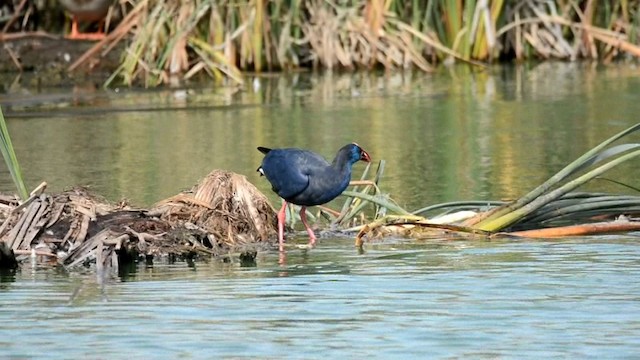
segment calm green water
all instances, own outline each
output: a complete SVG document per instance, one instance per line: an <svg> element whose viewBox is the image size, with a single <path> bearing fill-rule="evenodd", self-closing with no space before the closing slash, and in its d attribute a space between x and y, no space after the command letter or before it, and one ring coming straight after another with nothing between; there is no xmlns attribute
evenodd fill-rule
<svg viewBox="0 0 640 360"><path fill-rule="evenodd" d="M0 286L0 358L385 358L635 358L640 348L640 240L635 234L559 241L480 242L436 240L415 243L392 238L380 244L367 244L363 254L352 248L353 239L324 236L315 250L289 250L286 265L278 265L277 253L260 253L255 266L243 267L240 263L154 264L124 278L97 279L89 270L85 275L28 264L15 274L3 274ZM374 158L388 161L382 186L401 205L411 209L438 202L471 199L504 199L519 196L603 139L639 121L640 69L628 66L597 67L589 64L547 64L517 68L496 68L483 73L463 68L444 69L433 75L413 74L303 75L249 79L246 89L198 88L188 91L118 92L42 88L34 90L7 87L0 97L18 156L30 187L45 179L52 191L85 184L114 202L124 197L143 207L190 187L215 167L241 172L274 200L267 183L254 172L262 157L255 146L302 146L330 156L345 142L358 141ZM638 186L639 170L636 162L613 171L607 176ZM0 191L13 190L7 171L0 172ZM629 191L598 180L591 189ZM290 242L307 242L302 236Z"/></svg>

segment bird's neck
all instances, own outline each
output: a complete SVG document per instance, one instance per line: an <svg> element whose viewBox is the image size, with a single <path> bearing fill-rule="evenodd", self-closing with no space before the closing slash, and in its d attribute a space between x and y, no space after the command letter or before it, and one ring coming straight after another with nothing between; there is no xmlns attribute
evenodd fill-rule
<svg viewBox="0 0 640 360"><path fill-rule="evenodd" d="M348 153L342 151L337 154L332 163L332 167L340 174L343 175L350 174L353 163Z"/></svg>

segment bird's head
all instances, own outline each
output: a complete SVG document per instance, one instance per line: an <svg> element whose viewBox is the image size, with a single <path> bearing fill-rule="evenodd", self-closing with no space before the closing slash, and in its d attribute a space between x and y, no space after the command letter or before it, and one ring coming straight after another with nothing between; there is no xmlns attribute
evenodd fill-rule
<svg viewBox="0 0 640 360"><path fill-rule="evenodd" d="M356 143L355 142L345 146L350 152L350 163L354 163L361 160L365 162L370 162L371 160L370 155Z"/></svg>

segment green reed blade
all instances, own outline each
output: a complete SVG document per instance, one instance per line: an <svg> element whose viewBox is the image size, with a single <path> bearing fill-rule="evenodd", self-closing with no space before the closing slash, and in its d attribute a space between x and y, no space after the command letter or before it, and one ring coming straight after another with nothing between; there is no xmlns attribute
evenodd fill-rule
<svg viewBox="0 0 640 360"><path fill-rule="evenodd" d="M590 180L600 175L618 165L639 155L640 155L640 150L635 150L610 161L588 172L554 190L539 196L525 205L500 217L476 224L476 228L487 231L498 231L503 229L508 226L513 224L534 211L566 194Z"/></svg>
<svg viewBox="0 0 640 360"><path fill-rule="evenodd" d="M344 191L341 195L348 196L358 198L377 204L390 210L398 214L407 215L411 215L410 212L402 208L396 204L383 197L378 195L376 196L350 191Z"/></svg>
<svg viewBox="0 0 640 360"><path fill-rule="evenodd" d="M26 200L29 195L23 180L21 170L12 144L6 123L1 106L0 108L0 151L1 151L6 164L9 170L14 183L16 186L19 195L22 200Z"/></svg>
<svg viewBox="0 0 640 360"><path fill-rule="evenodd" d="M554 175L542 184L517 200L511 203L492 211L483 219L474 225L480 228L484 228L486 224L511 212L519 209L548 191L552 188L558 186L563 180L588 166L592 165L603 159L598 155L607 146L623 137L632 133L640 129L640 123L639 123L611 137L595 147L588 151Z"/></svg>

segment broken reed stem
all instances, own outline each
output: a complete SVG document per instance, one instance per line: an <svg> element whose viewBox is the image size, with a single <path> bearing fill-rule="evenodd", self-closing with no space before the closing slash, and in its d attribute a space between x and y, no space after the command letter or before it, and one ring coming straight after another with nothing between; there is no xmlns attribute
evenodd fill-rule
<svg viewBox="0 0 640 360"><path fill-rule="evenodd" d="M493 237L514 237L537 238L554 238L590 235L636 231L640 230L640 222L615 221L613 222L609 222L585 224L581 224L568 226L549 228L521 231L501 233L497 233L491 236Z"/></svg>
<svg viewBox="0 0 640 360"><path fill-rule="evenodd" d="M28 250L21 250L17 249L19 250L13 250L14 254L19 255L25 255L42 256L49 257L57 259L59 257L55 254L50 252L44 251L34 250L36 249Z"/></svg>

